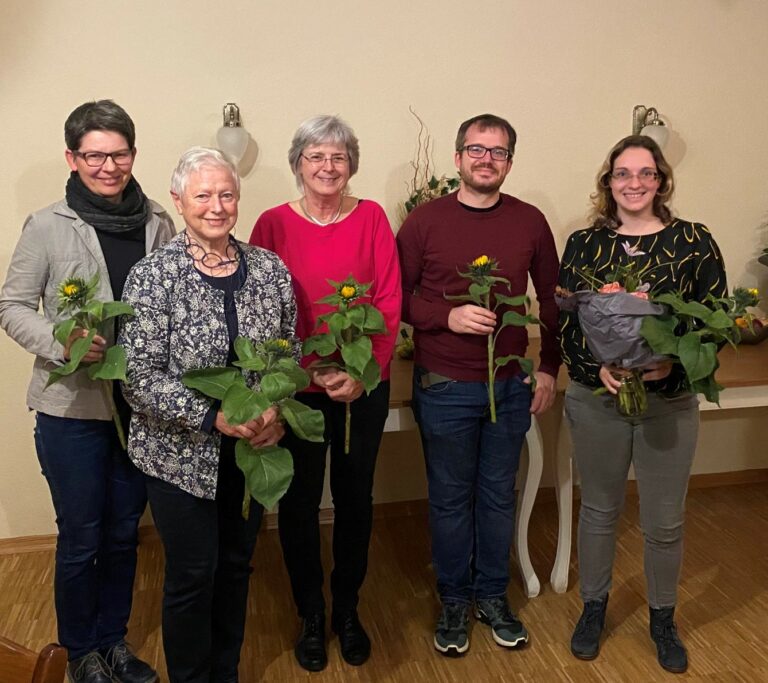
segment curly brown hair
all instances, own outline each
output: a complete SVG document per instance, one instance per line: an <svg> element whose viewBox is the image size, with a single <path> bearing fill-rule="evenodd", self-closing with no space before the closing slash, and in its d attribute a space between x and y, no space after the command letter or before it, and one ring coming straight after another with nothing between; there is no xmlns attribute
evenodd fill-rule
<svg viewBox="0 0 768 683"><path fill-rule="evenodd" d="M617 213L617 206L610 187L610 177L616 159L626 150L630 148L642 148L651 152L656 165L656 170L659 175L659 187L653 201L653 213L666 225L672 220L672 212L668 205L674 190L673 171L656 142L648 136L638 135L631 135L620 140L611 150L597 175L596 184L596 190L590 197L593 207L589 217L592 227L600 228L605 227L616 230L622 223Z"/></svg>

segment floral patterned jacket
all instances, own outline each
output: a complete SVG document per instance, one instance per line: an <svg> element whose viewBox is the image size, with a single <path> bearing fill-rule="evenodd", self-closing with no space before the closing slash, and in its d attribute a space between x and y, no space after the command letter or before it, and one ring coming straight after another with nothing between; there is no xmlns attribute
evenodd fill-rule
<svg viewBox="0 0 768 683"><path fill-rule="evenodd" d="M181 379L186 370L226 365L229 342L224 310L224 293L208 285L195 268L185 249L185 234L181 233L166 246L149 255L134 266L125 284L123 299L134 307L136 315L125 319L119 341L126 348L128 380L122 391L133 409L128 446L129 457L141 471L170 483L198 497L215 499L221 436L218 432L208 433L200 427L214 400L183 385ZM299 343L295 335L296 308L290 276L283 262L272 252L240 243L247 266L247 281L235 294L239 334L257 342L280 338L290 340L298 356ZM252 387L258 385L258 375L246 372L246 382Z"/></svg>

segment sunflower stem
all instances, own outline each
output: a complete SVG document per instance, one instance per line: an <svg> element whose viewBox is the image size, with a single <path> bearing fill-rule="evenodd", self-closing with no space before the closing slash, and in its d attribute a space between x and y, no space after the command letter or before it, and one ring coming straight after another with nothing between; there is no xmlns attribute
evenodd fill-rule
<svg viewBox="0 0 768 683"><path fill-rule="evenodd" d="M487 338L488 373L488 389L490 405L491 422L495 424L496 420L495 392L494 383L494 334L490 333ZM490 304L490 291L485 297L485 308L491 311Z"/></svg>
<svg viewBox="0 0 768 683"><path fill-rule="evenodd" d="M101 382L103 391L111 412L113 420L122 449L127 451L127 442L121 421L114 401L113 390L113 384L112 380L102 380Z"/></svg>
<svg viewBox="0 0 768 683"><path fill-rule="evenodd" d="M351 406L348 401L345 405L345 454L348 455L350 451L350 444L351 422Z"/></svg>

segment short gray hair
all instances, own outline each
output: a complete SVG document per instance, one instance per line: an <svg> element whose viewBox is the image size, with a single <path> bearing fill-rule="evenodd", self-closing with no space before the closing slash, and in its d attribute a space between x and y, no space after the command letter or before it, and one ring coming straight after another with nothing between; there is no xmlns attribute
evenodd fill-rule
<svg viewBox="0 0 768 683"><path fill-rule="evenodd" d="M303 122L295 132L288 155L290 167L295 176L298 189L303 192L303 185L299 171L302 153L307 146L326 143L341 144L345 147L349 158L350 178L357 172L359 164L359 144L352 128L338 116L328 115L317 115Z"/></svg>
<svg viewBox="0 0 768 683"><path fill-rule="evenodd" d="M172 174L170 190L173 194L180 196L184 194L190 175L206 165L225 169L231 174L239 197L240 189L240 179L235 165L229 157L218 149L197 146L189 149L182 154L177 165Z"/></svg>

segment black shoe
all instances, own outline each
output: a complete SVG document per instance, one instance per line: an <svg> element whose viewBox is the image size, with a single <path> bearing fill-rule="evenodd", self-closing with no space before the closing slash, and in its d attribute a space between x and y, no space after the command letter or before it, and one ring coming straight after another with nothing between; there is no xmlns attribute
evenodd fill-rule
<svg viewBox="0 0 768 683"><path fill-rule="evenodd" d="M325 617L323 613L315 613L304 618L301 631L294 650L295 656L300 666L306 670L315 672L323 670L327 665L327 656L325 644Z"/></svg>
<svg viewBox="0 0 768 683"><path fill-rule="evenodd" d="M368 660L371 650L371 642L358 618L357 611L354 609L340 616L334 615L332 621L333 631L338 635L342 657L349 665L360 666Z"/></svg>
<svg viewBox="0 0 768 683"><path fill-rule="evenodd" d="M104 660L111 669L114 680L119 683L154 683L159 680L156 672L151 666L134 655L124 640L107 649L104 653Z"/></svg>
<svg viewBox="0 0 768 683"><path fill-rule="evenodd" d="M591 660L598 656L600 645L600 637L604 628L608 596L606 595L604 599L585 602L582 614L574 630L571 640L571 651L574 656L583 660Z"/></svg>
<svg viewBox="0 0 768 683"><path fill-rule="evenodd" d="M688 666L687 652L677 633L677 629L674 620L674 607L654 609L650 607L650 635L656 645L659 664L666 670L673 673L682 673L686 671Z"/></svg>
<svg viewBox="0 0 768 683"><path fill-rule="evenodd" d="M67 679L68 683L114 683L115 679L111 676L111 670L99 653L94 651L69 662L66 669Z"/></svg>

